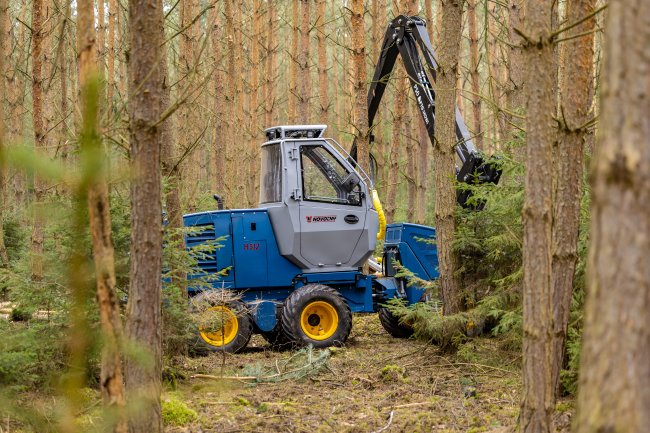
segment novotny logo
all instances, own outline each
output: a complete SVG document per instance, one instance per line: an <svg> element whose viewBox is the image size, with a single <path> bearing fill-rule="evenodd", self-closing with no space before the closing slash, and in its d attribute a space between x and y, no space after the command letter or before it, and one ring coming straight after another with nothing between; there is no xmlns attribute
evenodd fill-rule
<svg viewBox="0 0 650 433"><path fill-rule="evenodd" d="M306 216L306 222L309 223L333 222L335 222L337 217L334 215L330 216Z"/></svg>

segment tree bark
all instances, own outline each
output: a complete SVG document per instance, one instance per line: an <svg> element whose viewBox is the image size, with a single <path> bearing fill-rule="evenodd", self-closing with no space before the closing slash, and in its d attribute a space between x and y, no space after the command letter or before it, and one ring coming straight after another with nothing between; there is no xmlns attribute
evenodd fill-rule
<svg viewBox="0 0 650 433"><path fill-rule="evenodd" d="M598 432L639 433L647 431L650 424L650 310L650 217L650 110L650 83L647 72L650 67L650 30L647 19L650 14L650 3L640 0L627 1L611 0L608 5L604 52L601 127L593 170L590 234L591 240L588 257L587 292L583 341L581 357L576 433Z"/></svg>
<svg viewBox="0 0 650 433"><path fill-rule="evenodd" d="M132 217L131 221L130 282L127 325L127 335L131 343L147 353L151 363L143 364L140 358L127 360L125 368L126 385L132 404L140 404L138 414L129 420L129 432L156 433L162 431L161 408L160 398L162 365L161 360L161 255L162 251L161 196L161 129L156 125L160 117L163 80L160 64L163 36L163 10L160 0L131 0L129 4L129 38L131 54L128 61L131 158L134 176L131 182Z"/></svg>
<svg viewBox="0 0 650 433"><path fill-rule="evenodd" d="M275 35L278 29L276 27L276 11L274 2L267 2L267 11L268 19L266 31L266 56L265 67L266 71L264 96L265 94L265 128L273 126L276 90L275 79L277 71L276 48Z"/></svg>
<svg viewBox="0 0 650 433"><path fill-rule="evenodd" d="M561 84L560 101L561 124L558 145L554 153L554 160L556 184L553 208L552 250L553 318L554 327L553 338L554 365L552 370L556 399L559 395L559 373L563 366L565 342L573 291L573 284L576 266L581 207L584 145L590 133L584 125L590 120L593 95L593 83L594 37L595 19L593 18L571 30L565 37L586 33L586 35L564 42L563 51L572 54L563 56L564 77ZM567 4L567 23L573 23L592 13L595 7L595 0L570 0Z"/></svg>
<svg viewBox="0 0 650 433"><path fill-rule="evenodd" d="M317 40L318 62L319 92L319 122L325 124L329 124L329 108L330 104L328 88L329 83L328 72L327 45L327 29L326 7L327 3L326 0L317 0L317 15L318 25Z"/></svg>
<svg viewBox="0 0 650 433"><path fill-rule="evenodd" d="M291 46L289 56L290 71L289 74L289 91L287 96L288 100L288 123L295 123L297 119L297 104L299 96L298 84L299 54L299 10L300 2L296 0L292 1L291 30Z"/></svg>
<svg viewBox="0 0 650 433"><path fill-rule="evenodd" d="M222 195L224 192L224 154L225 156L224 148L226 144L228 123L226 118L227 110L225 107L228 101L224 94L225 71L224 70L225 64L222 63L223 53L222 38L223 40L222 24L219 19L219 14L216 6L210 16L211 28L210 34L212 46L212 55L214 64L213 69L213 82L215 119L214 130L214 144L212 149L210 149L210 156L212 163L212 172L211 185L213 192Z"/></svg>
<svg viewBox="0 0 650 433"><path fill-rule="evenodd" d="M458 259L452 248L456 224L455 218L456 204L456 189L454 183L455 154L454 149L457 142L455 124L456 96L456 87L459 70L459 54L461 37L463 0L442 0L442 23L441 48L439 54L440 60L436 75L436 121L435 142L433 148L433 155L435 178L435 217L440 276L440 286L445 315L458 313L462 306L460 281L456 275L458 267Z"/></svg>
<svg viewBox="0 0 650 433"><path fill-rule="evenodd" d="M116 421L113 428L113 432L126 433L127 426L124 414L125 400L122 367L119 349L122 337L122 325L115 287L114 251L112 242L110 209L105 165L95 173L87 191L87 201L89 213L89 222L92 245L100 320L104 345L102 355L100 379L100 388L106 409L116 414ZM77 8L77 40L79 60L79 85L82 95L81 101L83 120L80 134L83 154L87 159L86 164L106 160L99 133L99 113L92 105L100 106L102 104L88 99L100 96L99 88L101 77L97 64L97 58L95 44L94 15L92 3L80 2Z"/></svg>
<svg viewBox="0 0 650 433"><path fill-rule="evenodd" d="M298 106L300 123L305 124L309 123L311 115L310 109L311 89L310 61L311 23L311 4L312 0L300 0L302 12L302 17L300 21L300 44L299 65L300 69L299 106Z"/></svg>
<svg viewBox="0 0 650 433"><path fill-rule="evenodd" d="M523 243L523 264L524 278L523 299L524 331L523 350L523 374L524 392L520 420L521 433L552 432L552 415L555 403L552 376L553 359L552 354L553 313L551 275L552 180L552 144L555 137L553 122L556 107L552 89L555 83L553 42L549 39L552 26L552 0L528 0L525 31L530 42L524 45L526 111L527 115L527 129L525 192L523 215L524 238Z"/></svg>
<svg viewBox="0 0 650 433"><path fill-rule="evenodd" d="M370 173L369 160L369 134L368 123L367 94L368 90L366 76L366 62L364 14L365 10L363 0L352 0L351 7L352 45L353 79L353 116L354 121L353 128L355 138L357 146L357 153L356 157L359 167L367 173Z"/></svg>
<svg viewBox="0 0 650 433"><path fill-rule="evenodd" d="M509 37L510 41L509 50L509 84L507 92L508 104L508 109L512 112L520 111L524 108L525 102L525 69L526 71L525 57L522 48L523 41L519 35L513 29L521 29L527 17L526 5L524 0L510 0L509 29ZM506 114L507 121L511 124L511 133L515 132L519 130L515 125L521 126L521 120Z"/></svg>
<svg viewBox="0 0 650 433"><path fill-rule="evenodd" d="M483 135L481 113L480 79L479 68L479 50L477 26L476 7L479 0L468 0L467 18L468 22L469 45L470 59L471 97L472 105L474 142L479 150L483 150Z"/></svg>
<svg viewBox="0 0 650 433"><path fill-rule="evenodd" d="M33 127L36 151L40 155L45 155L47 150L45 137L46 131L44 115L43 70L43 45L45 35L43 31L43 0L34 0L32 4L32 21L31 25L32 33L32 105ZM44 222L43 213L43 201L45 194L45 185L40 176L34 175L34 206L33 223L31 239L31 279L37 283L43 279L43 244L44 240L43 227Z"/></svg>
<svg viewBox="0 0 650 433"><path fill-rule="evenodd" d="M0 114L0 147L0 267L7 267L9 264L8 257L4 237L4 213L6 206L6 181L5 170L3 162L5 149L5 129L4 122L5 104L7 94L6 89L8 70L7 66L10 59L7 55L9 51L6 46L10 44L10 39L6 37L10 27L9 20L9 9L8 0L0 0Z"/></svg>
<svg viewBox="0 0 650 433"><path fill-rule="evenodd" d="M107 60L107 103L110 111L110 107L112 107L115 88L115 61L116 57L115 52L115 32L117 13L117 0L108 0L109 9L108 22Z"/></svg>

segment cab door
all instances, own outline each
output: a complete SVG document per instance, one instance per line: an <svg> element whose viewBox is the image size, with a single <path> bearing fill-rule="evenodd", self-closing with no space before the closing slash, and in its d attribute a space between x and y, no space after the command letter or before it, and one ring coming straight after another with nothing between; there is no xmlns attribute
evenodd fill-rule
<svg viewBox="0 0 650 433"><path fill-rule="evenodd" d="M366 196L362 188L362 181L356 172L343 162L341 157L323 143L304 143L300 147L300 177L302 191L300 205L300 248L302 257L316 267L350 266L352 255L364 231L367 209Z"/></svg>

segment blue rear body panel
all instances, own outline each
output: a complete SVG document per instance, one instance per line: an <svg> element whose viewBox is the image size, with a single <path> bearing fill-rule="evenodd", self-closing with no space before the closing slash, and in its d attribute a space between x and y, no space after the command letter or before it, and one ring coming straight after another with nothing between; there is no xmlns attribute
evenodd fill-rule
<svg viewBox="0 0 650 433"><path fill-rule="evenodd" d="M431 281L439 278L437 247L435 243L436 233L434 228L426 226L408 223L400 223L387 225L384 250L396 249L398 253L395 258L418 278ZM424 289L410 284L405 290L408 303L412 304L419 301L424 293Z"/></svg>

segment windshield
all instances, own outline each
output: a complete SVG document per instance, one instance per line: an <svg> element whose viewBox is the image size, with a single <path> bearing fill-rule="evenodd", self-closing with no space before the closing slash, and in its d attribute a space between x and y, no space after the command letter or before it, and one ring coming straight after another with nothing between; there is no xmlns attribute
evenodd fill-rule
<svg viewBox="0 0 650 433"><path fill-rule="evenodd" d="M282 160L280 144L278 143L262 147L261 154L260 190L260 203L282 202Z"/></svg>

